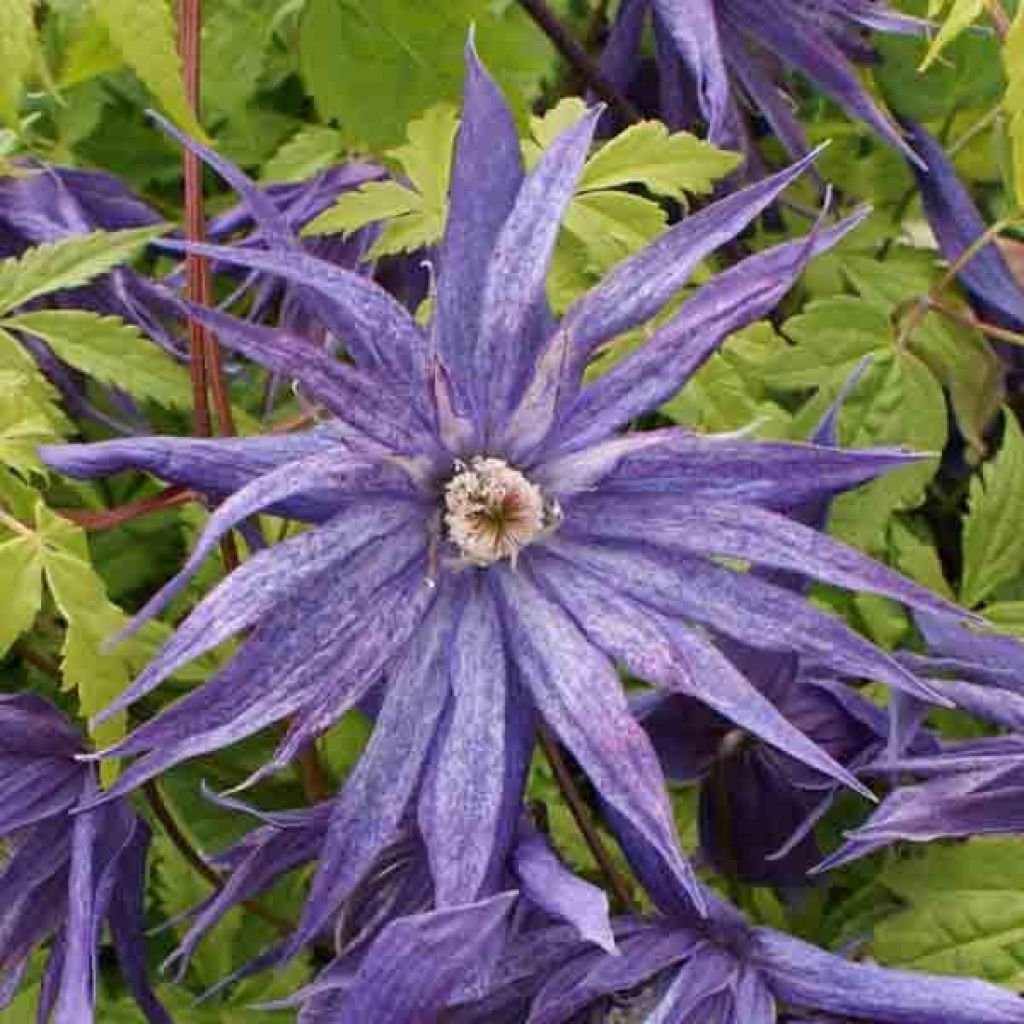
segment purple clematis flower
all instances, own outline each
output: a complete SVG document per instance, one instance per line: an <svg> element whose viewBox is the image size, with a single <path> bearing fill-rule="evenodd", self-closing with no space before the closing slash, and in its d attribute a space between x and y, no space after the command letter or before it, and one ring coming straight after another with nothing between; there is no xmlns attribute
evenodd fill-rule
<svg viewBox="0 0 1024 1024"><path fill-rule="evenodd" d="M778 1021L866 1021L876 1024L1016 1024L1024 1019L1024 999L984 982L898 971L849 961L773 929L750 926L734 908L706 892L707 917L668 915L643 920L623 919L616 922L617 957L580 946L564 928L541 929L514 938L496 966L487 993L457 992L441 1020L445 1024L574 1024L619 1021L683 1024L774 1024Z"/></svg>
<svg viewBox="0 0 1024 1024"><path fill-rule="evenodd" d="M34 695L0 696L0 838L7 848L0 872L0 1008L14 996L31 954L50 937L53 941L42 983L38 1021L59 1024L90 1024L93 1020L99 949L104 923L108 926L129 990L151 1024L171 1024L149 987L144 960L143 897L145 866L151 833L125 800L118 800L81 814L71 813L79 801L92 799L99 792L95 769L79 758L86 750L79 735L50 704Z"/></svg>
<svg viewBox="0 0 1024 1024"><path fill-rule="evenodd" d="M603 73L625 92L636 74L644 28L649 14L653 20L660 89L660 115L674 130L686 127L699 117L707 123L711 141L723 147L751 151L740 110L749 104L759 111L792 157L806 154L807 143L782 84L782 68L801 73L842 107L913 158L896 125L871 99L854 66L875 58L869 37L870 30L918 35L925 27L921 21L890 11L881 0L768 0L622 0L602 61Z"/></svg>
<svg viewBox="0 0 1024 1024"><path fill-rule="evenodd" d="M589 112L557 139L525 178L513 118L501 94L471 52L432 322L426 331L374 283L302 252L265 196L219 156L191 143L247 198L271 249L191 246L212 258L278 274L318 297L318 316L348 347L352 365L334 359L304 339L199 309L195 314L230 348L295 381L335 417L316 431L292 436L219 440L156 438L46 448L49 465L83 478L135 467L228 499L217 509L183 571L139 613L144 622L178 593L224 533L258 511L297 516L316 528L255 555L204 599L115 706L121 709L149 693L180 666L244 629L252 632L216 677L147 723L108 754L138 757L104 799L112 799L167 768L289 718L288 734L262 775L279 767L383 681L383 701L369 745L335 801L309 901L288 953L317 935L412 816L426 842L439 909L473 900L493 886L514 833L538 718L562 741L606 802L646 839L669 878L702 899L678 843L656 756L628 709L615 662L658 686L697 697L788 754L855 788L857 780L783 717L699 631L702 625L759 649L796 652L930 699L941 700L895 660L801 597L712 557L726 556L892 597L936 614L967 614L870 559L779 512L866 481L909 459L896 451L858 452L700 436L678 429L619 435L618 430L672 396L730 332L765 315L793 283L808 259L843 237L861 217L749 257L704 285L643 347L594 383L584 384L583 370L598 347L650 318L676 294L697 265L749 223L808 166L809 160L695 213L627 261L555 322L544 297L548 264L601 110Z"/></svg>
<svg viewBox="0 0 1024 1024"><path fill-rule="evenodd" d="M927 655L901 655L901 659L929 678L934 688L977 717L1011 732L1002 735L943 745L940 750L893 759L883 759L871 767L873 771L916 777L920 782L899 787L890 794L864 825L846 834L848 841L819 867L821 871L854 860L899 840L919 842L984 834L1018 834L1024 831L1024 645L1009 637L983 634L926 616L917 619L931 652Z"/></svg>

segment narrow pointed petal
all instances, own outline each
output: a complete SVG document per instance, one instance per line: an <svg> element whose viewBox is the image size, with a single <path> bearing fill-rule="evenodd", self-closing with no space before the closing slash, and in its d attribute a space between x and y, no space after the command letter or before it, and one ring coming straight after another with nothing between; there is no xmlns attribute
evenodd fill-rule
<svg viewBox="0 0 1024 1024"><path fill-rule="evenodd" d="M456 377L456 389L463 401L476 398L473 381L466 376L473 365L481 321L481 306L488 266L501 228L513 207L524 177L519 137L507 103L486 69L481 65L471 40L466 47L464 100L452 168L449 210L440 251L440 272L438 276L434 327L440 356Z"/></svg>
<svg viewBox="0 0 1024 1024"><path fill-rule="evenodd" d="M566 313L562 326L572 337L577 363L583 363L596 347L616 336L651 319L686 283L698 265L717 248L729 242L765 209L810 166L817 152L781 172L736 192L685 218L637 254L622 262Z"/></svg>
<svg viewBox="0 0 1024 1024"><path fill-rule="evenodd" d="M639 536L649 537L656 546L695 555L716 555L736 558L771 568L790 571L857 592L866 591L885 596L924 612L964 620L970 613L933 592L886 567L852 547L772 511L746 505L727 503L676 503L671 512L665 502L646 503L642 498L624 506L616 497L604 498L599 492L592 497L582 496L566 508L565 532L598 540L608 538L626 541Z"/></svg>
<svg viewBox="0 0 1024 1024"><path fill-rule="evenodd" d="M779 0L733 0L730 16L737 29L754 34L758 40L791 67L801 72L853 116L862 120L912 160L918 160L892 120L874 103L850 62L825 32L819 30L811 23L802 22L799 27L793 25L793 16Z"/></svg>
<svg viewBox="0 0 1024 1024"><path fill-rule="evenodd" d="M319 529L306 532L255 554L221 581L190 613L134 682L102 717L128 707L187 663L214 649L222 642L254 624L308 587L314 586L330 573L346 573L351 582L349 604L365 599L366 584L379 582L379 576L362 577L360 572L378 544L395 542L395 553L421 551L424 541L418 528L423 512L417 504L396 502L394 498L361 497L358 505L342 512ZM407 547L410 538L416 547Z"/></svg>
<svg viewBox="0 0 1024 1024"><path fill-rule="evenodd" d="M523 897L552 916L574 926L583 940L597 945L609 953L615 953L615 940L610 923L608 898L604 890L581 879L561 863L547 842L527 822L521 822L512 861L512 869L518 880L520 891Z"/></svg>
<svg viewBox="0 0 1024 1024"><path fill-rule="evenodd" d="M738 113L734 107L731 85L723 54L714 0L654 0L654 6L661 23L671 36L683 61L694 81L701 109L708 124L708 139L716 145L737 149L740 134Z"/></svg>
<svg viewBox="0 0 1024 1024"><path fill-rule="evenodd" d="M328 707L338 713L325 721L316 720L321 731L365 695L378 678L383 662L392 656L422 612L425 561L422 557L394 578L368 590L357 610L338 608L330 599L348 583L343 574L333 588L309 592L257 628L232 660L211 681L139 727L105 756L121 756L147 752L147 756L133 763L101 797L104 802L129 791L174 764L236 742L309 705L311 718L323 710L324 692L329 690L334 700ZM373 604L375 616L366 616L364 604Z"/></svg>
<svg viewBox="0 0 1024 1024"><path fill-rule="evenodd" d="M419 806L419 820L430 858L438 908L477 900L487 877L500 829L500 816L505 804L503 791L505 748L505 645L497 610L485 578L479 576L470 583L473 590L453 639L450 663L452 702L447 729L443 732L426 778Z"/></svg>
<svg viewBox="0 0 1024 1024"><path fill-rule="evenodd" d="M614 438L589 449L551 459L536 470L533 477L551 493L563 499L576 492L591 490L599 483L602 494L617 494L630 501L640 494L697 500L734 501L783 510L801 506L809 501L828 497L873 479L890 470L919 461L920 455L891 449L852 451L781 442L739 442L732 436L702 436L679 430L645 432Z"/></svg>
<svg viewBox="0 0 1024 1024"><path fill-rule="evenodd" d="M611 664L591 645L562 608L547 598L522 572L499 570L496 574L502 600L502 613L511 641L517 668L544 718L589 777L604 799L621 813L647 839L679 883L699 905L700 898L693 872L680 851L661 769L647 736L630 714L620 680Z"/></svg>
<svg viewBox="0 0 1024 1024"><path fill-rule="evenodd" d="M468 977L486 979L500 954L516 895L506 892L485 901L403 918L386 927L359 966L341 999L334 1003L329 1024L434 1024L450 994ZM311 1023L329 1020L314 1013L308 1017Z"/></svg>
<svg viewBox="0 0 1024 1024"><path fill-rule="evenodd" d="M601 109L590 111L556 139L524 181L514 205L497 238L487 272L473 372L485 389L483 410L488 419L505 412L531 366L533 354L527 343L547 340L534 338L533 326L540 310L546 309L546 280L551 257L563 215L571 200L590 146Z"/></svg>
<svg viewBox="0 0 1024 1024"><path fill-rule="evenodd" d="M216 332L219 343L256 361L272 372L296 381L306 394L313 396L343 423L393 451L407 451L417 429L422 427L413 414L413 407L376 379L352 368L301 336L286 331L263 327L228 315L215 309L189 304L189 317Z"/></svg>
<svg viewBox="0 0 1024 1024"><path fill-rule="evenodd" d="M760 928L755 934L755 957L778 999L793 1005L818 1008L828 1013L887 1024L1015 1024L1024 1022L1024 1000L1010 992L980 981L900 971L852 962L818 949L790 936Z"/></svg>
<svg viewBox="0 0 1024 1024"><path fill-rule="evenodd" d="M982 633L951 621L947 618L921 614L914 618L931 652L943 658L935 663L937 671L944 672L948 669L965 672L965 678L999 687L1018 690L1024 689L1024 644L1012 637L990 633Z"/></svg>
<svg viewBox="0 0 1024 1024"><path fill-rule="evenodd" d="M427 343L423 332L402 306L380 287L365 277L348 271L304 251L270 252L249 248L163 241L160 248L182 253L190 252L229 264L278 276L296 285L306 287L328 301L324 309L330 309L332 333L345 341L362 369L388 375L395 381L408 383L412 398L419 398L419 388L425 381Z"/></svg>
<svg viewBox="0 0 1024 1024"><path fill-rule="evenodd" d="M566 447L581 448L605 437L629 421L654 410L677 393L731 333L765 317L792 286L810 258L832 247L863 221L868 211L864 209L829 230L815 231L809 238L792 241L752 256L715 277L692 296L677 315L655 332L648 342L583 391L560 429Z"/></svg>
<svg viewBox="0 0 1024 1024"><path fill-rule="evenodd" d="M747 573L738 573L710 561L687 556L671 555L636 541L627 547L604 544L600 548L559 537L548 542L547 549L638 601L666 614L701 623L754 648L778 651L789 650L806 655L845 674L877 680L943 706L949 702L911 674L889 656L849 628L843 621L820 611L800 596L766 583Z"/></svg>
<svg viewBox="0 0 1024 1024"><path fill-rule="evenodd" d="M129 843L122 855L118 868L118 878L111 894L108 918L110 931L122 976L135 1002L141 1009L149 1024L172 1024L170 1017L154 994L149 978L145 957L146 941L143 928L146 862L152 834L144 822L137 820Z"/></svg>
<svg viewBox="0 0 1024 1024"><path fill-rule="evenodd" d="M910 143L927 166L912 164L926 214L943 254L951 264L959 262L968 249L984 235L986 227L978 210L941 145L921 126L911 121L903 120ZM1012 330L1024 331L1024 290L994 242L984 246L959 269L958 277L983 316Z"/></svg>
<svg viewBox="0 0 1024 1024"><path fill-rule="evenodd" d="M351 459L329 451L287 463L257 479L234 493L212 513L192 553L179 573L149 600L117 638L122 639L133 634L147 621L160 613L176 595L182 591L203 562L227 533L245 519L297 494L320 486L341 487L379 471L379 466L364 460Z"/></svg>
<svg viewBox="0 0 1024 1024"><path fill-rule="evenodd" d="M346 440L330 429L318 429L302 433L239 438L200 439L177 437L153 437L106 441L84 444L43 445L38 449L44 462L57 471L79 479L91 479L127 470L143 470L174 484L191 488L207 495L222 497L230 494L270 471L297 459L333 449L344 455L349 451ZM295 497L275 507L274 513L317 522L333 514L337 505L328 492L322 490Z"/></svg>
<svg viewBox="0 0 1024 1024"><path fill-rule="evenodd" d="M293 956L327 924L378 853L393 839L417 789L450 694L449 663L453 625L457 622L465 597L462 587L448 580L442 582L431 613L408 645L392 674L385 701L368 745L336 801L319 866L299 925L287 947L287 955Z"/></svg>
<svg viewBox="0 0 1024 1024"><path fill-rule="evenodd" d="M563 562L547 559L540 577L554 589L595 644L647 682L696 698L742 728L798 760L871 799L870 791L796 727L713 647L690 632L634 602Z"/></svg>

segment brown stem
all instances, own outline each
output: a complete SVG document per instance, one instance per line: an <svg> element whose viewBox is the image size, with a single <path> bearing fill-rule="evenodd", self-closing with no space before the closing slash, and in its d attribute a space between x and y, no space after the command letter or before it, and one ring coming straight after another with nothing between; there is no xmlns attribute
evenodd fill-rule
<svg viewBox="0 0 1024 1024"><path fill-rule="evenodd" d="M633 105L624 97L590 57L582 45L571 35L545 0L519 0L520 5L546 35L558 51L571 65L583 81L616 115L619 119L628 124L635 124L642 121L642 117Z"/></svg>
<svg viewBox="0 0 1024 1024"><path fill-rule="evenodd" d="M619 873L603 840L591 821L583 799L560 752L557 742L543 723L539 727L539 742L561 792L586 843L615 895L624 909L634 916L638 916L640 911L627 883Z"/></svg>
<svg viewBox="0 0 1024 1024"><path fill-rule="evenodd" d="M208 391L212 392L218 430L221 435L234 435L235 427L219 347L214 335L194 319L189 318L190 364L193 391L195 432L201 436L212 436L214 432ZM179 44L181 52L186 99L197 117L200 103L200 63L202 0L179 0ZM183 159L186 235L190 242L202 242L205 238L205 220L202 183L202 165L197 155L186 148ZM191 253L186 256L187 295L191 302L208 306L212 296L212 285L209 261L204 257ZM229 571L239 564L238 548L233 535L229 534L220 542L224 560Z"/></svg>
<svg viewBox="0 0 1024 1024"><path fill-rule="evenodd" d="M1003 6L1000 0L985 0L985 6L994 27L1001 40L1005 40L1011 29L1012 25L1012 21L1006 10Z"/></svg>
<svg viewBox="0 0 1024 1024"><path fill-rule="evenodd" d="M97 511L85 509L69 508L56 509L57 513L87 530L96 531L112 528L149 514L196 500L196 495L190 489L175 485L166 488L156 495L123 504L111 509Z"/></svg>
<svg viewBox="0 0 1024 1024"><path fill-rule="evenodd" d="M959 310L935 298L929 298L928 303L929 307L940 313L947 318L963 326L977 330L982 333L997 340L1020 346L1024 345L1024 334L1019 333L984 322L967 312Z"/></svg>

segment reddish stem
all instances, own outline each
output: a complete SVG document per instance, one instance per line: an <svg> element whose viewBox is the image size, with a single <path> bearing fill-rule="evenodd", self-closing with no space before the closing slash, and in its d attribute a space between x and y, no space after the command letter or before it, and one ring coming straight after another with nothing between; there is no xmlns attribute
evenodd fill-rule
<svg viewBox="0 0 1024 1024"><path fill-rule="evenodd" d="M96 531L108 529L158 511L184 504L196 499L195 493L187 488L175 485L166 488L156 495L123 504L114 508L99 511L73 508L64 508L56 510L61 516L90 531Z"/></svg>

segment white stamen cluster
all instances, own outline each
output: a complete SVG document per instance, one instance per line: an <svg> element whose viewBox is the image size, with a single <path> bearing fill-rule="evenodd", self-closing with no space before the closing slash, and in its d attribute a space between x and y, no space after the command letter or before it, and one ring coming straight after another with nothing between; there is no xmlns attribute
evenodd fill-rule
<svg viewBox="0 0 1024 1024"><path fill-rule="evenodd" d="M506 557L514 563L521 549L546 531L550 515L541 490L521 473L500 459L476 456L468 464L459 464L459 470L445 487L445 522L449 538L468 562L479 565L488 565Z"/></svg>

